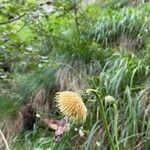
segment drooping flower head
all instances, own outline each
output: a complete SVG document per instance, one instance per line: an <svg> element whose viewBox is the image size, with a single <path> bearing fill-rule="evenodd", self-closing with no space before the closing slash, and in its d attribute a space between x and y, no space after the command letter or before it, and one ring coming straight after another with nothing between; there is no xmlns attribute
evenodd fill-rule
<svg viewBox="0 0 150 150"><path fill-rule="evenodd" d="M80 121L84 121L86 119L87 113L87 109L84 104L82 100L76 93L69 91L64 91L62 92L58 92L56 96L57 105L61 113L66 116L70 118L71 119Z"/></svg>

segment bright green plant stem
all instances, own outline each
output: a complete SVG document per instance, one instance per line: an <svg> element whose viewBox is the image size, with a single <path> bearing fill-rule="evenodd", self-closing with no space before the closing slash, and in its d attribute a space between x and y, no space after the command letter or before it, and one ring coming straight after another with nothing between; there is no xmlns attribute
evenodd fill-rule
<svg viewBox="0 0 150 150"><path fill-rule="evenodd" d="M105 130L108 138L108 140L110 144L112 150L117 150L115 148L115 144L114 144L109 130L107 122L106 115L103 104L101 100L100 95L98 91L93 89L89 89L88 92L93 92L96 96L98 100L100 108L100 115L101 115L104 127Z"/></svg>
<svg viewBox="0 0 150 150"><path fill-rule="evenodd" d="M118 112L116 103L113 103L114 117L114 129L115 139L116 145L116 149L119 150L118 136L118 130L117 126L118 118Z"/></svg>

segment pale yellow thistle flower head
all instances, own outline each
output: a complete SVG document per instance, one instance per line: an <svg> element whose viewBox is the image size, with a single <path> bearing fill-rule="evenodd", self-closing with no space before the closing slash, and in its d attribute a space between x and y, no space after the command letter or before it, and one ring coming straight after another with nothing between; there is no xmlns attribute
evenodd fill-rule
<svg viewBox="0 0 150 150"><path fill-rule="evenodd" d="M62 92L58 92L55 99L56 99L57 103L57 105L61 113L66 116L73 120L78 121L85 121L87 114L87 109L84 104L82 100L76 93L69 91L64 91Z"/></svg>

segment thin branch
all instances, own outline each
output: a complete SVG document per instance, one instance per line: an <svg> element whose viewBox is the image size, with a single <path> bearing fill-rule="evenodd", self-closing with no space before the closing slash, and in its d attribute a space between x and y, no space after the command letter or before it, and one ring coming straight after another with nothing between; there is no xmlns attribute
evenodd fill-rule
<svg viewBox="0 0 150 150"><path fill-rule="evenodd" d="M26 15L24 14L22 15L21 15L10 20L4 22L0 22L0 25L4 25L10 23L11 23L20 19Z"/></svg>
<svg viewBox="0 0 150 150"><path fill-rule="evenodd" d="M77 2L75 0L74 6L74 10L73 8L74 12L75 22L78 34L78 37L80 35L79 24L77 13L78 13Z"/></svg>
<svg viewBox="0 0 150 150"><path fill-rule="evenodd" d="M7 150L10 150L9 147L8 143L4 135L1 130L0 128L0 134L5 144Z"/></svg>

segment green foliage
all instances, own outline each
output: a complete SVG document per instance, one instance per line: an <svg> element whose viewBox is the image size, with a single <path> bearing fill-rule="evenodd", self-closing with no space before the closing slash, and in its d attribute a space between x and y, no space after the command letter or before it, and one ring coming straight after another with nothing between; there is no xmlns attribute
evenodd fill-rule
<svg viewBox="0 0 150 150"><path fill-rule="evenodd" d="M150 110L150 64L150 28L149 24L150 20L150 3L133 4L130 0L126 1L110 0L94 3L85 5L82 1L63 0L63 1L58 0L54 2L29 0L27 1L4 1L0 2L0 99L0 116L7 116L11 115L15 116L20 108L26 103L41 89L45 89L50 93L54 87L55 91L59 91L59 87L62 81L63 89L69 89L71 83L75 90L80 90L85 103L88 109L88 115L85 124L79 125L71 124L71 130L63 136L62 140L58 143L54 143L52 131L40 125L36 122L32 132L23 132L13 143L11 149L16 150L24 149L27 150L33 149L37 150L52 149L124 149L149 149L150 129L150 120L149 116ZM115 103L108 103L104 98L109 95L115 98ZM99 94L97 95L86 93L87 89L92 89ZM85 135L82 138L79 131L83 125L83 131ZM76 89L77 85L85 84L80 89ZM59 118L58 113L49 115ZM79 130L74 131L75 127Z"/></svg>
<svg viewBox="0 0 150 150"><path fill-rule="evenodd" d="M5 117L9 115L13 115L11 116L15 115L16 111L17 112L19 108L18 96L17 98L12 98L8 96L2 96L4 97L0 97L0 117Z"/></svg>
<svg viewBox="0 0 150 150"><path fill-rule="evenodd" d="M143 38L143 40L148 37L149 33L149 17L148 17L150 12L149 11L149 5L145 4L146 5L142 5L135 8L130 7L124 8L120 10L107 9L104 11L102 11L101 15L98 20L99 20L95 27L95 31L94 33L97 40L99 42L106 46L111 44L112 46L113 42L117 42L118 39L125 35L126 36L129 38L137 39L137 43L138 41L139 43L138 38Z"/></svg>

